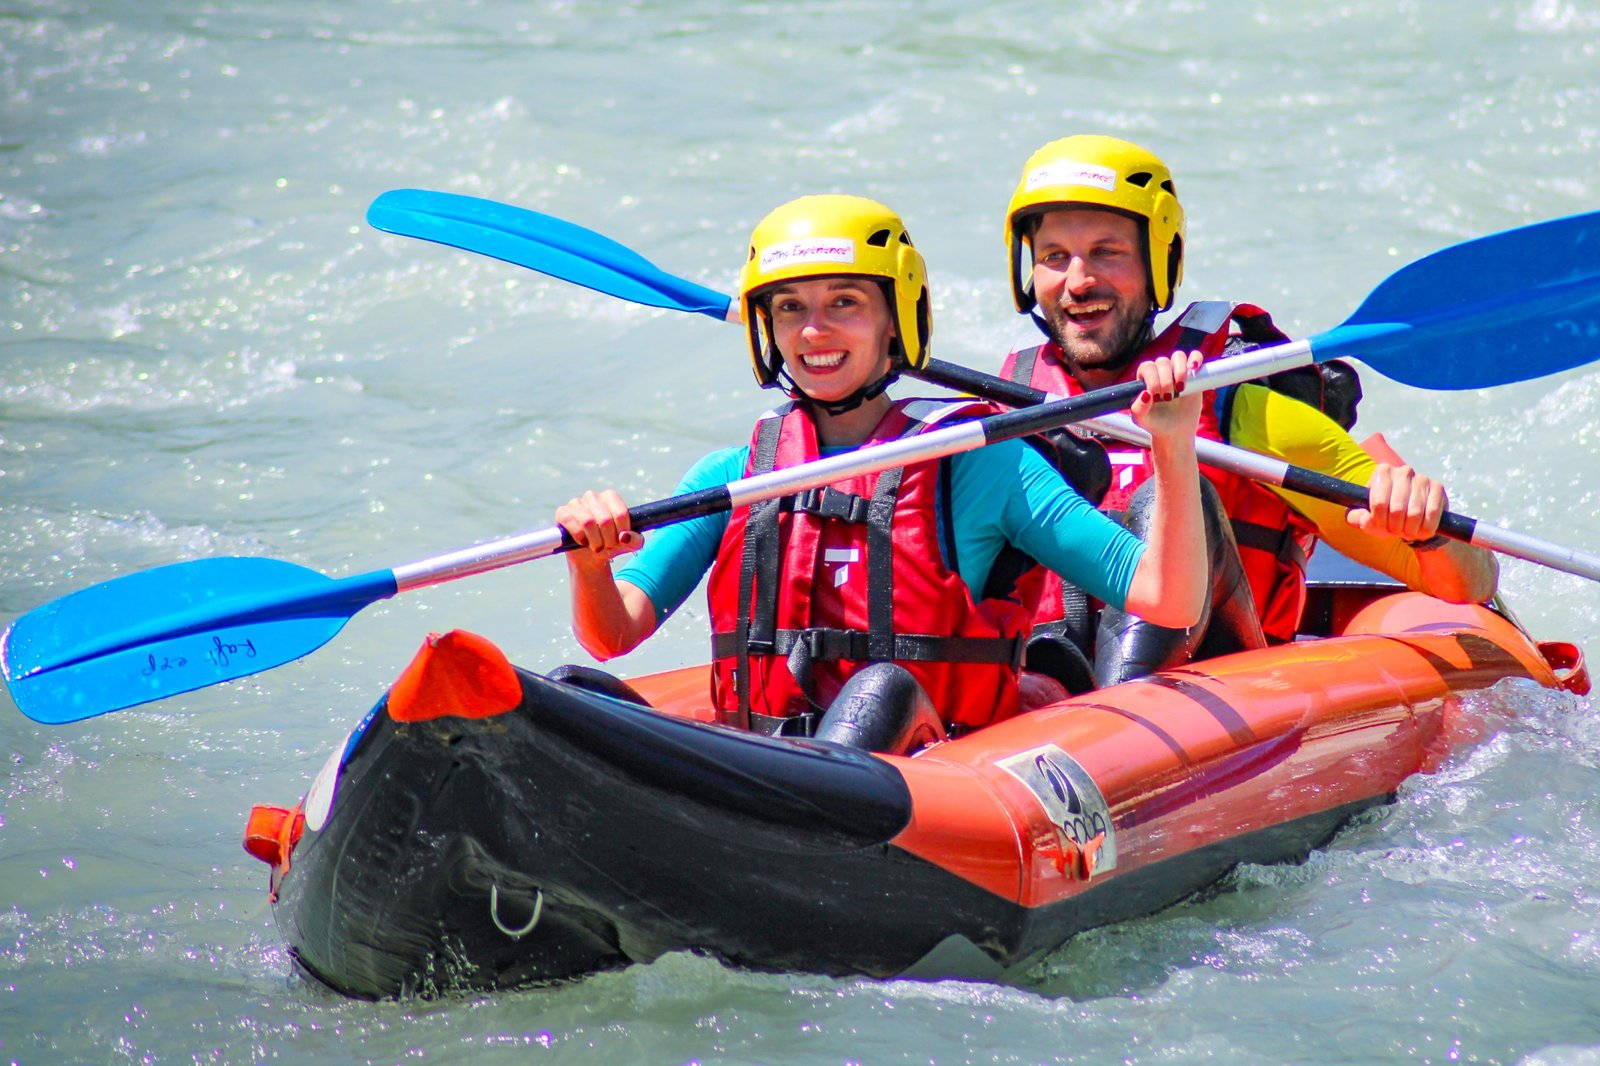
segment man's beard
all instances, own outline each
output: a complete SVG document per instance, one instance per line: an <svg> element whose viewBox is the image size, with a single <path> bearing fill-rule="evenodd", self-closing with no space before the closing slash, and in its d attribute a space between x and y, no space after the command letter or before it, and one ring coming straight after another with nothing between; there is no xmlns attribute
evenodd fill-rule
<svg viewBox="0 0 1600 1066"><path fill-rule="evenodd" d="M1047 334L1063 353L1069 369L1099 372L1118 372L1129 366L1146 344L1152 320L1150 305L1146 299L1138 307L1120 307L1120 315L1104 342L1065 328L1066 312L1056 306L1042 316Z"/></svg>

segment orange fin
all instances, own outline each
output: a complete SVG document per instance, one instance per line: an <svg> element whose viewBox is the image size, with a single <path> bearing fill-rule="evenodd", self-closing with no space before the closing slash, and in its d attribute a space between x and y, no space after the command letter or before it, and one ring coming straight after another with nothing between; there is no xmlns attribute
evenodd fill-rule
<svg viewBox="0 0 1600 1066"><path fill-rule="evenodd" d="M397 722L419 722L449 716L472 718L492 717L519 706L523 694L515 670L501 651L486 638L459 629L443 634L430 634L412 661L391 688L388 698L388 715Z"/></svg>
<svg viewBox="0 0 1600 1066"><path fill-rule="evenodd" d="M269 882L269 901L276 903L280 886L291 865L291 853L303 834L306 822L302 805L286 808L269 805L255 805L249 815L242 845L248 853L272 867Z"/></svg>

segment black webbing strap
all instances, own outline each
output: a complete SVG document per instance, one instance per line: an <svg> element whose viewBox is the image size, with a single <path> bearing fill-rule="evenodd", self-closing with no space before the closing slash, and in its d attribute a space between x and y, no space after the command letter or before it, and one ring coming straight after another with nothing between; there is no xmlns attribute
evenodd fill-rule
<svg viewBox="0 0 1600 1066"><path fill-rule="evenodd" d="M1037 345L1030 348L1017 352L1010 372L1008 376L1009 380L1031 386L1033 373L1042 345Z"/></svg>
<svg viewBox="0 0 1600 1066"><path fill-rule="evenodd" d="M1080 588L1062 579L1063 635L1087 655L1093 655L1093 636L1092 627L1096 619L1090 608L1088 595Z"/></svg>
<svg viewBox="0 0 1600 1066"><path fill-rule="evenodd" d="M904 472L903 466L881 472L869 508L866 570L868 575L868 661L888 661L894 659L894 580L893 515Z"/></svg>
<svg viewBox="0 0 1600 1066"><path fill-rule="evenodd" d="M735 658L734 680L740 724L747 724L751 708L750 691L751 675L749 658L751 641L770 643L775 629L777 591L779 499L771 499L752 504L747 520L741 568L738 610L739 625L735 633L736 643L730 654ZM759 427L752 462L752 474L770 473L774 466L785 410L776 416L762 421ZM757 595L759 599L752 618L752 601ZM730 652L715 653L715 657L726 657Z"/></svg>
<svg viewBox="0 0 1600 1066"><path fill-rule="evenodd" d="M1296 537L1292 528L1281 529L1239 519L1229 519L1238 545L1268 553L1281 562L1304 570L1308 563L1308 556Z"/></svg>
<svg viewBox="0 0 1600 1066"><path fill-rule="evenodd" d="M856 630L812 628L800 630L777 630L771 643L749 641L748 650L752 654L791 657L797 648L803 648L806 658L815 661L906 661L1020 665L1025 642L1023 638L937 636L893 634L890 655L880 660L870 654L872 634ZM721 658L736 654L739 644L739 632L712 634L713 657Z"/></svg>

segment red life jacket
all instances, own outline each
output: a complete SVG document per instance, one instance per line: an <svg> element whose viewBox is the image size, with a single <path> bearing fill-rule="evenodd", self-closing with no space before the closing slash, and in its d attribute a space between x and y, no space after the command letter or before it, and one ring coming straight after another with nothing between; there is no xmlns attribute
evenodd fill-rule
<svg viewBox="0 0 1600 1066"><path fill-rule="evenodd" d="M1293 641L1305 602L1305 568L1315 542L1315 527L1269 490L1250 479L1203 464L1201 470L1214 485L1231 522L1265 635L1271 643ZM1239 336L1257 345L1287 341L1264 311L1252 305L1209 301L1191 304L1175 322L1152 341L1129 366L1119 381L1134 381L1139 363L1178 351L1200 351L1206 360L1221 356L1231 337ZM1084 388L1067 372L1059 347L1052 342L1008 355L1001 375L1046 391L1069 396L1082 394ZM1118 442L1107 442L1112 466L1112 484L1099 507L1110 512L1124 511L1135 490L1152 475L1149 451ZM1047 575L1036 624L1062 618L1065 590L1057 575ZM1197 434L1205 439L1226 440L1216 395L1208 392Z"/></svg>
<svg viewBox="0 0 1600 1066"><path fill-rule="evenodd" d="M722 721L743 724L745 712L783 718L827 708L849 675L864 663L895 660L915 676L947 725L975 727L1015 714L1021 659L1036 599L1002 595L975 601L941 545L949 531L947 466L932 460L845 480L792 497L762 502L733 512L711 571L708 592L713 635L712 699ZM758 421L752 437L747 476L814 460L819 454L815 424L804 405L788 404ZM863 445L914 435L939 420L992 413L990 405L904 399L895 403Z"/></svg>

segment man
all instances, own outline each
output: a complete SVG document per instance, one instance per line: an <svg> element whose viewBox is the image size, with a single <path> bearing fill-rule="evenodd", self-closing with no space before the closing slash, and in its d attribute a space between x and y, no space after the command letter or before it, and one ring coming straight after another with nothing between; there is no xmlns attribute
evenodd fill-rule
<svg viewBox="0 0 1600 1066"><path fill-rule="evenodd" d="M1169 308L1182 275L1185 220L1170 171L1160 159L1138 145L1110 136L1078 135L1046 144L1028 160L1009 208L1006 229L1016 307L1034 317L1048 343L1009 355L1004 374L1046 391L1070 395L1131 380L1142 362L1177 351L1200 350L1207 358L1286 339L1260 309L1247 305L1194 304L1159 336L1154 330L1155 315ZM1479 602L1493 595L1499 573L1493 553L1436 536L1448 499L1442 484L1412 469L1379 442L1368 452L1346 432L1358 390L1349 367L1312 369L1279 386L1322 403L1319 408L1262 383L1224 390L1205 406L1199 433L1369 486L1368 507L1349 510L1205 467L1229 520L1260 626L1268 642L1292 641L1304 603L1306 557L1317 538L1415 589L1452 602ZM1164 632L1116 613L1102 617L1095 679L1103 685L1181 661L1201 647L1202 634ZM1148 464L1143 452L1120 448L1102 509L1132 512L1136 529ZM1249 620L1235 602L1226 614L1231 633L1217 650L1254 644ZM1232 554L1226 527L1210 538L1214 566L1227 568ZM1214 612L1231 593L1225 576L1212 587ZM1060 618L1061 600L1048 596L1042 611Z"/></svg>

